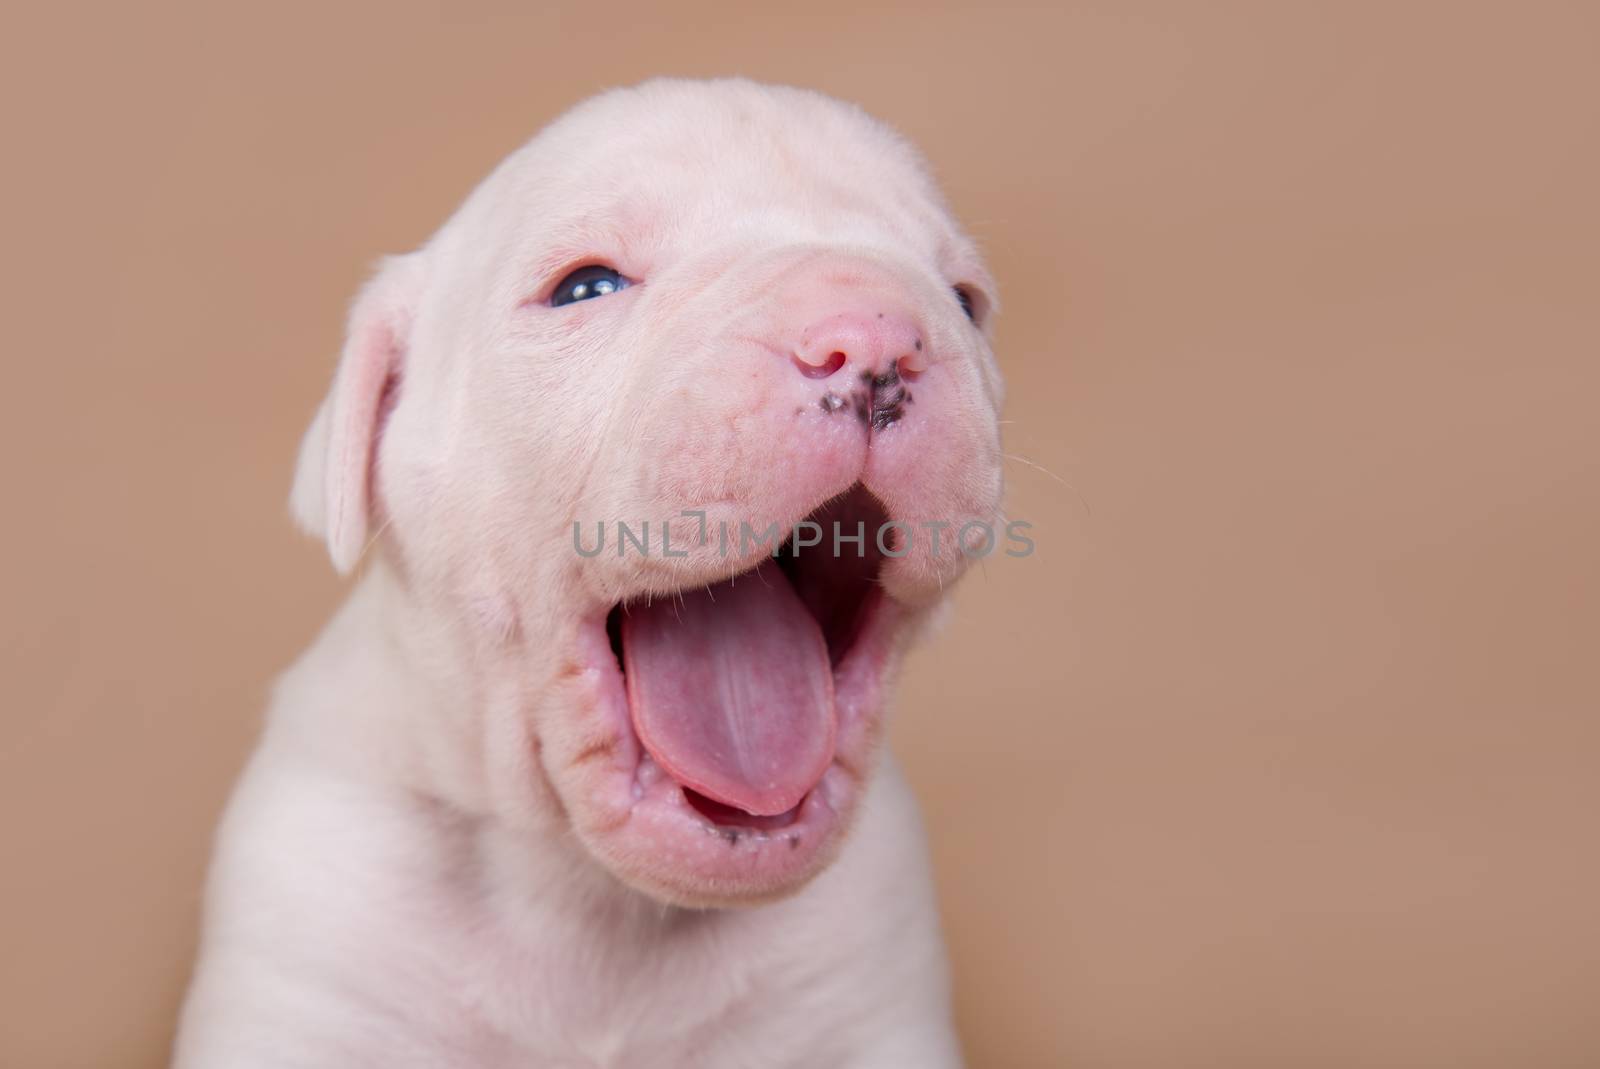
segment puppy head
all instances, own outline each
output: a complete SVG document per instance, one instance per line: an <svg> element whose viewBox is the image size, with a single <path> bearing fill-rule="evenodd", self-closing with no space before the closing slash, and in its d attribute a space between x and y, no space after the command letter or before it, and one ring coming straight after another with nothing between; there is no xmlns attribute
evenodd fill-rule
<svg viewBox="0 0 1600 1069"><path fill-rule="evenodd" d="M886 684L903 647L996 523L1000 492L999 377L985 332L995 301L990 278L909 145L858 110L809 92L737 82L672 82L607 93L575 108L506 160L421 250L386 262L355 304L336 381L304 443L292 502L302 525L326 538L336 567L349 570L372 542L430 632L467 729L438 736L483 784L477 803L513 826L568 825L589 853L626 883L672 903L725 905L791 892L827 864L845 834L875 760Z"/></svg>

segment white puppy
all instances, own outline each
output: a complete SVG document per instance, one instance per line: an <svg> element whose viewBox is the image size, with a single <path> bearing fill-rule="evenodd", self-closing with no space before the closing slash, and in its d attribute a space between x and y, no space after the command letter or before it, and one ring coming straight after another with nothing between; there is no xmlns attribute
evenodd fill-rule
<svg viewBox="0 0 1600 1069"><path fill-rule="evenodd" d="M336 379L304 442L292 500L299 521L325 538L339 570L371 557L347 604L277 687L265 733L225 815L210 879L202 951L181 1024L176 1063L183 1067L942 1067L960 1063L921 831L907 786L877 760L887 676L998 514L1000 380L986 336L993 285L911 146L858 110L812 93L740 82L662 82L597 96L556 122L498 168L421 250L386 261L355 303Z"/></svg>

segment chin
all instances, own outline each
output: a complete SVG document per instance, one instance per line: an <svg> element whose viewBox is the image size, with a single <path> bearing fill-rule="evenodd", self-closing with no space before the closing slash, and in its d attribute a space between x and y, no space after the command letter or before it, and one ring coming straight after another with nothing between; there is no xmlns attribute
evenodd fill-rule
<svg viewBox="0 0 1600 1069"><path fill-rule="evenodd" d="M887 561L870 536L887 517L881 502L859 485L808 515L828 532L834 520L851 532L859 521L869 533L859 557L853 545L835 557L829 540L811 550L784 549L730 575L705 577L670 591L635 592L582 618L565 659L571 690L562 698L573 725L546 754L547 768L578 838L592 855L624 883L663 902L693 907L757 904L793 893L829 865L848 833L876 761L884 694L910 631L925 612L887 594L881 577Z"/></svg>

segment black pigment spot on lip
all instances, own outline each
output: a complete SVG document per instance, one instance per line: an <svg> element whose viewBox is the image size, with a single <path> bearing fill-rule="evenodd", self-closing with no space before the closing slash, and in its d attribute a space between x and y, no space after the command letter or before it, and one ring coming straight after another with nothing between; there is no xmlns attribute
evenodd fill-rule
<svg viewBox="0 0 1600 1069"><path fill-rule="evenodd" d="M799 845L800 839L798 835L792 835L788 837L789 846L791 850L797 849Z"/></svg>
<svg viewBox="0 0 1600 1069"><path fill-rule="evenodd" d="M904 414L901 398L897 396L887 403L874 406L871 418L871 426L876 430L881 430L900 420Z"/></svg>
<svg viewBox="0 0 1600 1069"><path fill-rule="evenodd" d="M915 341L915 350L919 352L923 350L923 341L918 337Z"/></svg>
<svg viewBox="0 0 1600 1069"><path fill-rule="evenodd" d="M870 424L873 429L881 430L900 420L904 414L904 405L909 399L909 392L902 386L897 364L872 380L872 402Z"/></svg>
<svg viewBox="0 0 1600 1069"><path fill-rule="evenodd" d="M877 376L865 369L857 375L863 387L850 392L849 403L857 419L865 426L881 430L904 418L904 406L912 402L912 395L902 381L897 362ZM838 394L830 391L819 397L819 406L824 413L833 414L843 409L847 401Z"/></svg>
<svg viewBox="0 0 1600 1069"><path fill-rule="evenodd" d="M718 829L720 835L730 847L735 846L739 841L742 836L740 829L734 826L723 826Z"/></svg>

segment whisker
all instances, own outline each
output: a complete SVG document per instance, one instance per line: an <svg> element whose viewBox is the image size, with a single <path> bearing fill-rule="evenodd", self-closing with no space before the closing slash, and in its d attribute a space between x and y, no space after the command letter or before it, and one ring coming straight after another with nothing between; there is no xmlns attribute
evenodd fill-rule
<svg viewBox="0 0 1600 1069"><path fill-rule="evenodd" d="M1043 473L1069 489L1073 488L1070 483L1042 465L1030 459L1017 454L1003 453L1004 458L1022 463Z"/></svg>
<svg viewBox="0 0 1600 1069"><path fill-rule="evenodd" d="M363 562L368 554L393 521L392 517L386 519L364 544L357 558L357 564Z"/></svg>

